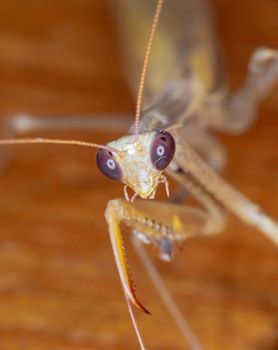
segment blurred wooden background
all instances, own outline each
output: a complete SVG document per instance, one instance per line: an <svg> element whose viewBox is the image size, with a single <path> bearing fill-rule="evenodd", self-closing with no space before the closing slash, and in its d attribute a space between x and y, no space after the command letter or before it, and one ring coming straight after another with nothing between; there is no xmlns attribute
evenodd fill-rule
<svg viewBox="0 0 278 350"><path fill-rule="evenodd" d="M103 214L107 201L111 198L122 196L122 186L106 179L96 169L94 152L68 147L25 146L13 149L11 158L0 175L0 350L48 350L137 349L136 338L132 329L116 271ZM3 120L21 112L43 115L79 115L86 114L133 112L134 108L122 71L120 55L117 49L115 28L106 1L88 0L0 0L0 115ZM278 350L278 250L263 236L232 217L223 235L207 239L196 239L188 242L172 264L165 264L154 258L181 308L207 350ZM278 92L277 88L262 105L259 120L247 134L239 137L221 136L221 140L227 147L229 161L224 177L273 215L278 218L278 143L277 138ZM248 59L255 48L264 45L278 48L278 2L273 0L224 1L213 0L218 28L233 86L239 86L245 76ZM148 349L187 349L181 337L159 301L144 271L128 246L133 274L142 300L151 309L153 316L138 315ZM73 134L77 137L103 143L120 135L115 133L95 133ZM67 137L72 135L53 133L47 136Z"/></svg>

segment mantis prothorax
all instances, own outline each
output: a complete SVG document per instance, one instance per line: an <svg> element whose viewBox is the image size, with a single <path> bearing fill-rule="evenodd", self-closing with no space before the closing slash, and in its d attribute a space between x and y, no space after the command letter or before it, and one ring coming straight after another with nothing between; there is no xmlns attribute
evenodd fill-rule
<svg viewBox="0 0 278 350"><path fill-rule="evenodd" d="M116 199L109 201L105 214L108 225L114 256L134 327L137 334L141 349L145 348L131 309L131 304L148 314L148 311L137 298L127 265L120 225L123 221L144 242L152 243L159 248L163 259L171 260L175 245L197 235L211 235L219 233L224 227L226 219L226 209L234 213L245 222L255 227L278 245L278 224L247 198L219 177L213 168L218 169L222 163L222 155L217 143L205 129L210 127L231 132L236 132L246 129L253 120L258 103L278 78L278 52L270 49L259 49L252 58L249 67L250 72L245 85L236 95L230 96L222 85L220 89L204 71L210 58L206 47L192 53L191 71L186 73L186 77L172 84L170 89L166 89L141 116L143 90L152 44L162 8L163 0L159 0L156 9L147 46L138 94L135 122L130 134L107 144L107 146L73 140L36 139L0 139L0 145L37 143L66 144L98 148L97 164L102 173L108 177L122 182L125 187L125 199ZM145 199L154 199L159 184L163 183L168 195L168 183L163 171L187 189L202 205L203 209L169 203L159 203ZM172 313L182 329L186 327L179 318L178 312L172 308ZM190 342L192 349L202 349L193 336ZM130 198L127 193L128 186L135 194ZM196 151L203 155L209 165L198 155ZM134 200L137 195L145 200Z"/></svg>

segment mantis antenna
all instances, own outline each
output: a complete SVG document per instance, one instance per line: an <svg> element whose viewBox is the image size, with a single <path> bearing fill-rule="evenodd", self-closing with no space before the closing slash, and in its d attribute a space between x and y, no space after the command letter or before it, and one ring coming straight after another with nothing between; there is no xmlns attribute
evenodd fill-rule
<svg viewBox="0 0 278 350"><path fill-rule="evenodd" d="M67 145L71 145L84 147L95 148L100 148L115 152L119 151L111 147L99 144L88 142L76 140L64 139L60 139L38 138L20 138L18 139L1 139L0 141L0 145L4 145L25 144L50 144Z"/></svg>
<svg viewBox="0 0 278 350"><path fill-rule="evenodd" d="M144 58L143 66L140 79L137 97L135 118L134 127L134 133L137 137L139 133L139 128L140 118L142 107L142 100L147 70L153 41L156 32L157 26L160 16L161 10L163 6L164 0L158 0L153 20L149 37ZM89 142L85 142L77 140L60 139L38 138L20 138L18 139L4 139L0 140L0 145L39 144L48 144L71 145L79 146L83 147L100 148L115 152L119 151L111 147L94 143Z"/></svg>
<svg viewBox="0 0 278 350"><path fill-rule="evenodd" d="M139 133L139 126L140 118L142 107L142 101L143 95L146 76L152 46L154 37L156 32L157 26L160 16L162 7L163 7L164 0L158 0L151 28L144 58L142 71L141 74L138 91L136 105L136 110L134 126L134 132L137 137Z"/></svg>

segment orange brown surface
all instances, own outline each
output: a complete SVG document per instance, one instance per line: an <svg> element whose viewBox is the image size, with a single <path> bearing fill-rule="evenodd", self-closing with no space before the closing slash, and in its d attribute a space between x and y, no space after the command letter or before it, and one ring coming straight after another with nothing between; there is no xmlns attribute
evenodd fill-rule
<svg viewBox="0 0 278 350"><path fill-rule="evenodd" d="M137 343L130 323L112 255L107 229L103 215L108 199L122 196L122 186L106 179L96 169L94 152L70 147L23 146L12 149L12 157L1 172L0 181L0 350L45 350L138 349ZM121 68L114 25L108 10L108 2L94 0L26 0L0 0L0 117L4 119L19 111L44 115L81 115L103 113L132 112L134 108ZM190 240L171 264L163 263L153 254L161 272L181 308L207 350L278 350L278 249L260 234L231 217L223 236ZM220 136L229 154L229 163L224 173L224 177L275 217L278 217L278 143L277 139L278 91L277 87L260 108L260 118L248 133L238 137ZM239 86L245 75L248 58L256 47L264 45L278 48L278 3L270 0L238 1L226 1L214 0L214 5L222 44L234 87ZM153 316L137 315L149 350L186 349L185 344L157 297L142 267L134 256L132 248L127 244L130 263L141 299L152 312ZM79 134L46 134L47 136L74 137L104 143L120 134L91 133Z"/></svg>

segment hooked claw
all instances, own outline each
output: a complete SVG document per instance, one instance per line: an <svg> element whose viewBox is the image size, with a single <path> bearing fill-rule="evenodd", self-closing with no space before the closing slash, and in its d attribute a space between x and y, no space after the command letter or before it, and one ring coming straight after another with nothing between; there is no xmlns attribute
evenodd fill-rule
<svg viewBox="0 0 278 350"><path fill-rule="evenodd" d="M133 288L132 284L129 284L129 293L125 292L127 296L127 297L134 306L141 311L149 315L151 315L150 311L144 307L140 301L138 299L135 292L134 288Z"/></svg>
<svg viewBox="0 0 278 350"><path fill-rule="evenodd" d="M129 301L137 308L147 314L151 314L142 304L138 299L135 292L134 285L130 276L127 263L124 246L120 229L120 223L119 214L123 211L118 206L117 200L109 201L105 214L106 219L108 224L110 237L112 245L113 252L116 264L119 274L123 289Z"/></svg>

